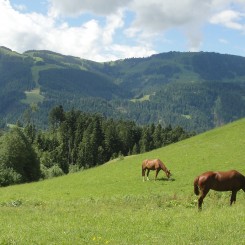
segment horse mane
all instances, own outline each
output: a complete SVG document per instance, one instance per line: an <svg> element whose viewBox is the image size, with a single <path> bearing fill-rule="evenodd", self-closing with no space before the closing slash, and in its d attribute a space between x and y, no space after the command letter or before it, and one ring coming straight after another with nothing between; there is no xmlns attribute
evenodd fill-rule
<svg viewBox="0 0 245 245"><path fill-rule="evenodd" d="M167 171L168 171L167 167L165 166L163 162L159 159L156 160L158 161L160 166L161 166L162 170L166 172Z"/></svg>

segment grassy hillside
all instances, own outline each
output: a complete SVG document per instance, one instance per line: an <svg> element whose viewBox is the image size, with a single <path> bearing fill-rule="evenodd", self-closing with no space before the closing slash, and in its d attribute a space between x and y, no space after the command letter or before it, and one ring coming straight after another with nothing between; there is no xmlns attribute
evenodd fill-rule
<svg viewBox="0 0 245 245"><path fill-rule="evenodd" d="M211 191L205 199L202 212L198 212L196 204L197 198L193 193L193 180L195 176L206 170L223 170L236 169L245 175L245 119L244 119L189 139L148 153L111 161L102 166L81 172L36 183L0 188L0 244L245 244L245 215L244 211L245 203L245 194L241 190L237 196L237 203L233 206L229 207L229 192L220 193ZM154 172L150 173L150 181L142 182L141 171L141 161L146 158L161 158L174 175L172 181L166 181L164 173L159 172L159 180L153 181Z"/></svg>

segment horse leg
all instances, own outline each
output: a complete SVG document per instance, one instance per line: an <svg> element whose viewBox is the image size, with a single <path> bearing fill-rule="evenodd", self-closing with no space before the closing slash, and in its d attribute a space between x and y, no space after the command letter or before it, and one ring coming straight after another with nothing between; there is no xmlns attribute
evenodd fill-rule
<svg viewBox="0 0 245 245"><path fill-rule="evenodd" d="M201 210L202 208L202 204L205 197L208 193L209 191L209 189L202 189L201 194L201 195L198 200L198 209Z"/></svg>
<svg viewBox="0 0 245 245"><path fill-rule="evenodd" d="M155 181L156 181L158 174L160 170L158 169L156 169L155 177Z"/></svg>
<svg viewBox="0 0 245 245"><path fill-rule="evenodd" d="M150 169L147 169L147 180L149 180L149 175Z"/></svg>
<svg viewBox="0 0 245 245"><path fill-rule="evenodd" d="M234 201L234 205L236 201L236 197L237 191L233 190L231 196L230 200L230 204L231 206Z"/></svg>
<svg viewBox="0 0 245 245"><path fill-rule="evenodd" d="M142 176L144 182L145 180L145 169L142 168Z"/></svg>
<svg viewBox="0 0 245 245"><path fill-rule="evenodd" d="M149 180L149 175L150 169L147 169L147 180Z"/></svg>

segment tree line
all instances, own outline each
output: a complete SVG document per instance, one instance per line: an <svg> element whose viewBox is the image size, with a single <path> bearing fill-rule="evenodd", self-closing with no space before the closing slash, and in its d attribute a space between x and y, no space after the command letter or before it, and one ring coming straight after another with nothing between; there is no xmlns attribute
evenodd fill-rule
<svg viewBox="0 0 245 245"><path fill-rule="evenodd" d="M46 130L38 130L29 116L23 126L19 123L13 128L3 133L0 137L0 186L35 181L70 173L100 165L112 159L129 155L143 153L187 138L193 135L186 132L180 126L173 128L170 125L164 128L159 124L157 125L153 124L141 126L132 121L118 120L103 117L102 115L85 113L77 110L64 111L63 106L57 106L52 109L49 114L49 128Z"/></svg>

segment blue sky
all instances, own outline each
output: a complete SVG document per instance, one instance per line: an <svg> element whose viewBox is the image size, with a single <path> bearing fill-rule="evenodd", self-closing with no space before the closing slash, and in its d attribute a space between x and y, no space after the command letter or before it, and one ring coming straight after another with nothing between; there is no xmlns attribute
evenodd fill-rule
<svg viewBox="0 0 245 245"><path fill-rule="evenodd" d="M71 55L96 61L108 61L132 57L146 57L156 53L172 51L208 51L245 56L245 0L160 0L39 0L0 0L0 46L4 46L21 53L25 51L34 49L43 50L49 50L67 55Z"/></svg>

